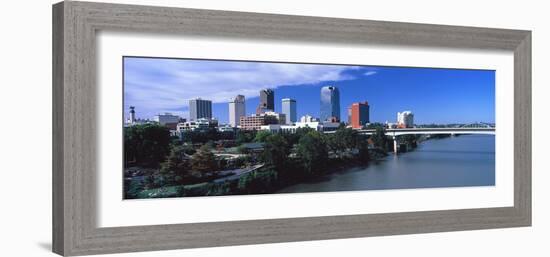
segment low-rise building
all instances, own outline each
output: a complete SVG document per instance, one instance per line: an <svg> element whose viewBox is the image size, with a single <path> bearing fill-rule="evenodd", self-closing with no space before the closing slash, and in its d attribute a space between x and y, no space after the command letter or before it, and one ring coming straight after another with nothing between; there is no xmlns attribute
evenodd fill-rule
<svg viewBox="0 0 550 257"><path fill-rule="evenodd" d="M218 122L216 119L198 118L200 119L178 123L176 127L176 131L179 133L187 131L204 131L210 128L215 128L218 126Z"/></svg>
<svg viewBox="0 0 550 257"><path fill-rule="evenodd" d="M265 125L261 126L260 130L264 130L269 131L273 133L283 132L290 133L295 133L297 128L295 125L287 125L275 124L271 124L269 125Z"/></svg>
<svg viewBox="0 0 550 257"><path fill-rule="evenodd" d="M261 126L273 124L283 124L286 122L286 118L285 114L282 114L274 112L264 112L266 113L257 114L249 116L241 117L240 120L240 129L245 130L260 130Z"/></svg>
<svg viewBox="0 0 550 257"><path fill-rule="evenodd" d="M177 124L179 123L167 123L163 125L168 128L171 136L176 136L177 134Z"/></svg>
<svg viewBox="0 0 550 257"><path fill-rule="evenodd" d="M218 129L219 132L235 132L236 128L230 125L226 125L224 126L219 126Z"/></svg>
<svg viewBox="0 0 550 257"><path fill-rule="evenodd" d="M245 150L251 153L254 153L259 154L257 153L262 153L264 149L264 143L257 142L253 142L251 143L246 143L241 145L242 148L247 149Z"/></svg>
<svg viewBox="0 0 550 257"><path fill-rule="evenodd" d="M320 132L331 131L337 130L341 123L325 122L314 121L312 122L297 122L292 125L286 125L276 124L264 125L260 127L260 130L265 130L269 131L273 133L283 132L288 133L294 133L300 128L310 128Z"/></svg>
<svg viewBox="0 0 550 257"><path fill-rule="evenodd" d="M177 123L180 121L180 117L176 115L172 115L171 113L163 113L165 114L160 114L156 115L153 117L153 121L157 122L161 125L165 125L168 123Z"/></svg>
<svg viewBox="0 0 550 257"><path fill-rule="evenodd" d="M129 127L137 125L154 124L154 122L148 119L136 119L131 122L130 123L130 119L128 119L128 120L124 125L125 127Z"/></svg>
<svg viewBox="0 0 550 257"><path fill-rule="evenodd" d="M307 122L317 122L320 120L309 115L305 115L300 118L300 122L304 123Z"/></svg>
<svg viewBox="0 0 550 257"><path fill-rule="evenodd" d="M328 131L334 131L338 129L339 128L341 124L338 122L325 122L320 124L319 123L318 130L319 131L323 132Z"/></svg>

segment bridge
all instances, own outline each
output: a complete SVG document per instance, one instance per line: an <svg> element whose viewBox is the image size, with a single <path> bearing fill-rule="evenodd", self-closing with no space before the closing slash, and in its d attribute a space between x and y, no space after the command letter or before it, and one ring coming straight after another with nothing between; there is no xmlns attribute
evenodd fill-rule
<svg viewBox="0 0 550 257"><path fill-rule="evenodd" d="M385 129L385 134L394 137L402 135L441 134L486 134L495 135L495 127L458 127L456 128L405 128ZM357 131L361 134L372 135L377 131L374 129L361 129Z"/></svg>
<svg viewBox="0 0 550 257"><path fill-rule="evenodd" d="M448 134L452 135L459 134L478 134L495 135L496 130L495 127L490 126L486 125L481 126L465 125L467 126L455 127L448 127L438 128L434 127L432 128L428 127L412 128L392 128L384 130L385 135L393 137L394 153L397 153L397 137L404 135L416 135L439 134ZM358 133L366 135L371 135L375 133L377 129L358 129ZM327 131L328 134L336 132L334 131Z"/></svg>

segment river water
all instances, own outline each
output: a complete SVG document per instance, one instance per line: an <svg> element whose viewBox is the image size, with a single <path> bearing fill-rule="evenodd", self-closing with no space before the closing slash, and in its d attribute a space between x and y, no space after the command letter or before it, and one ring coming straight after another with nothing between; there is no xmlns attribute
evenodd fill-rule
<svg viewBox="0 0 550 257"><path fill-rule="evenodd" d="M329 174L314 181L294 185L281 189L277 193L315 192L392 189L426 188L443 187L484 186L493 186L495 182L495 137L491 135L462 135L460 136L428 140L419 144L417 148L412 151L396 155L392 154L381 160L372 162L366 167L349 169Z"/></svg>

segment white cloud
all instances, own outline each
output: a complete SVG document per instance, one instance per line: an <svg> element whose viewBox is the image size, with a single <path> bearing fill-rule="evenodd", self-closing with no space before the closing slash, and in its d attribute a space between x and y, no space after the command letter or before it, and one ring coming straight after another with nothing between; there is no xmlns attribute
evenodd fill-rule
<svg viewBox="0 0 550 257"><path fill-rule="evenodd" d="M163 112L169 112L183 114L184 107L188 106L188 100L196 97L211 100L215 103L227 102L230 97L241 94L248 98L258 96L258 91L263 88L276 88L284 85L288 86L319 83L325 81L330 82L355 79L344 71L360 68L355 66L323 65L272 63L248 62L205 61L139 58L132 58L125 61L125 104L130 105L135 105L139 112L148 116Z"/></svg>
<svg viewBox="0 0 550 257"><path fill-rule="evenodd" d="M364 73L365 76L370 76L374 75L378 73L377 71L373 71L371 70Z"/></svg>

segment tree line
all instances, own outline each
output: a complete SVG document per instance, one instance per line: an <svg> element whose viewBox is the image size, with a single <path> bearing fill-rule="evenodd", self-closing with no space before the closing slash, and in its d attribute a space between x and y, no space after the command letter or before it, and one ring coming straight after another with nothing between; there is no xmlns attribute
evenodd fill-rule
<svg viewBox="0 0 550 257"><path fill-rule="evenodd" d="M125 166L144 166L157 168L159 172L156 176L151 176L143 181L128 185L128 191L138 191L138 188L145 189L166 186L192 184L211 181L219 171L244 167L254 163L265 163L263 170L269 173L254 173L244 178L250 185L256 185L255 180L261 179L264 186L267 182L272 183L267 188L274 188L273 183L280 185L288 185L312 177L317 176L344 165L363 165L368 163L371 158L368 147L370 142L379 148L387 148L388 141L382 129L370 137L360 134L355 130L349 128L341 127L332 134L325 134L309 128L298 129L295 133L260 131L242 131L234 135L234 140L238 144L254 142L259 143L263 146L263 151L257 154L248 154L232 160L217 158L212 152L212 140L198 142L181 140L170 136L169 131L165 127L151 124L128 127L124 130L125 146ZM220 138L211 132L209 138ZM222 135L221 139L227 139L226 135ZM201 144L198 148L193 144Z"/></svg>

